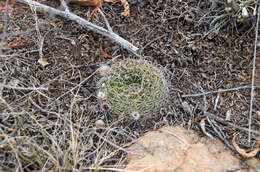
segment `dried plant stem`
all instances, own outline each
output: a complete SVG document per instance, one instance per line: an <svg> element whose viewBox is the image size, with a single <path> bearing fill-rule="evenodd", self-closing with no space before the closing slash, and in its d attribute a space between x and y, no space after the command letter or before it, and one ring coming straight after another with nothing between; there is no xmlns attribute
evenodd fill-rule
<svg viewBox="0 0 260 172"><path fill-rule="evenodd" d="M119 146L105 138L98 133L94 131L91 133L93 133L100 138L111 145L112 146L116 148L129 154L131 154L141 157L145 156L142 154L137 153L128 151L129 150L122 148L124 147Z"/></svg>
<svg viewBox="0 0 260 172"><path fill-rule="evenodd" d="M111 31L109 31L103 28L91 23L84 19L78 16L73 13L69 12L68 10L64 11L58 10L54 8L47 6L31 0L17 0L17 1L25 4L32 5L34 6L36 10L47 12L54 15L58 15L70 20L77 22L77 23L83 27L92 31L98 33L111 39L119 44L123 47L137 56L140 57L139 52L139 48L135 46L115 33Z"/></svg>
<svg viewBox="0 0 260 172"><path fill-rule="evenodd" d="M250 143L251 139L251 133L252 117L253 104L254 94L254 86L255 74L256 58L257 44L258 46L257 40L258 42L258 33L259 23L260 13L260 9L258 6L258 12L256 26L255 40L254 49L253 65L252 74L251 90L250 107L249 117L248 126L248 143Z"/></svg>
<svg viewBox="0 0 260 172"><path fill-rule="evenodd" d="M251 85L245 85L247 86L235 87L237 88L225 89L216 91L202 92L204 93L192 94L182 95L183 98L190 97L198 97L210 94L222 93L224 92L237 91L243 89L253 88L252 87ZM252 86L255 88L260 88L257 86Z"/></svg>
<svg viewBox="0 0 260 172"><path fill-rule="evenodd" d="M60 1L62 8L64 8L65 11L69 11L69 9L66 2L64 1L66 0L60 0Z"/></svg>
<svg viewBox="0 0 260 172"><path fill-rule="evenodd" d="M204 115L217 121L220 123L230 126L231 126L238 129L245 131L249 131L248 128L242 127L241 127L230 122L228 122L225 120L219 117L218 116L208 112L205 112ZM251 130L251 132L256 134L260 135L260 131L256 130Z"/></svg>
<svg viewBox="0 0 260 172"><path fill-rule="evenodd" d="M5 85L1 85L5 88L18 90L29 91L40 91L38 90L48 91L48 88L42 87L21 87L13 86Z"/></svg>
<svg viewBox="0 0 260 172"><path fill-rule="evenodd" d="M7 30L7 26L8 14L8 2L10 1L6 0L6 4L5 13L2 20L4 21L4 25L2 26L4 26L3 30L3 34L2 39L0 42L0 50L0 54L4 54L3 53L2 51L3 47L1 47L2 44L3 46L3 43L7 35L6 30Z"/></svg>
<svg viewBox="0 0 260 172"><path fill-rule="evenodd" d="M106 24L107 29L111 32L113 32L113 31L107 19L101 9L99 8L98 10L99 12L102 16L103 17Z"/></svg>

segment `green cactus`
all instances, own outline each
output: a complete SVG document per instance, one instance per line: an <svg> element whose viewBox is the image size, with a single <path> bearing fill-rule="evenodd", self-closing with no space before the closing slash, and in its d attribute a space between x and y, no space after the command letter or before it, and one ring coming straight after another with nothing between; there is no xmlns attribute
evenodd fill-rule
<svg viewBox="0 0 260 172"><path fill-rule="evenodd" d="M152 114L159 111L160 107L164 105L167 100L168 88L165 79L161 70L148 62L144 60L124 60L117 62L110 67L106 66L102 66L100 69L100 73L102 77L100 80L99 85L98 97L101 107L105 111L110 110L113 114L130 116L131 115L135 118L144 115L148 114Z"/></svg>

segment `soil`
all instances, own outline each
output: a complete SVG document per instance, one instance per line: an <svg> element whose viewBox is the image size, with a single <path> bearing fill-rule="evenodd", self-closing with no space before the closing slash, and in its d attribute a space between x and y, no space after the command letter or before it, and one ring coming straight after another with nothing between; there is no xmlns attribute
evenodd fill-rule
<svg viewBox="0 0 260 172"><path fill-rule="evenodd" d="M186 128L195 131L201 136L208 134L224 143L240 160L241 164L246 163L233 147L232 140L235 133L239 132L237 139L238 146L249 152L255 148L255 141L260 135L260 67L259 52L256 51L255 91L253 101L252 111L250 143L248 141L248 130L249 122L253 60L255 41L256 16L251 15L244 23L238 23L235 18L227 13L224 5L216 4L216 6L209 1L184 0L180 1L166 0L128 0L131 10L130 17L126 18L121 15L123 8L120 3L113 4L105 3L101 8L114 32L138 47L142 57L165 69L170 91L169 100L166 107L162 108L160 112L147 119L137 120L126 118L119 119L115 116L101 111L96 96L98 77L95 72L101 64L110 64L117 60L137 57L105 37L81 27L75 22L41 12L36 12L38 17L28 6L17 2L9 12L7 26L4 22L5 10L1 10L0 35L1 42L0 57L0 126L1 130L0 139L0 165L4 171L19 168L26 171L39 170L43 167L50 170L58 166L61 170L66 167L66 156L71 164L70 168L80 169L84 167L88 169L109 168L120 168L128 152L127 147L138 138L151 130L160 128L166 125L174 126L180 124ZM75 5L70 5L70 11L88 20L92 8ZM99 26L106 28L105 22L101 14L97 11L91 18L91 22ZM43 57L49 64L44 66L38 63L40 56L39 52L40 38L44 38L42 50ZM50 1L46 0L41 3L54 7L59 7L59 1ZM228 18L226 25L208 34L211 29ZM94 123L99 120L103 120L105 127L97 128ZM107 54L116 57L111 59L103 55L100 49L100 45ZM37 155L41 155L41 161L28 161ZM206 133L201 128L201 120L206 118L205 125ZM46 151L33 149L33 145L37 145ZM77 150L73 153L76 134ZM47 161L49 155L53 155L53 160ZM48 88L48 90L31 89L35 88ZM3 33L6 26L7 35ZM195 95L208 92L207 94Z"/></svg>

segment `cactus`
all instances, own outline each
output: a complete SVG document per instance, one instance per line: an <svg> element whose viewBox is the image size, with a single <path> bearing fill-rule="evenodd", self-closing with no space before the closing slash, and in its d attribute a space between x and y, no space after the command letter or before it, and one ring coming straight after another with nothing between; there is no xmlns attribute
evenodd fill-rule
<svg viewBox="0 0 260 172"><path fill-rule="evenodd" d="M131 116L135 119L139 119L139 117L144 115L151 114L158 112L167 100L168 88L166 84L166 81L161 70L145 60L124 60L116 62L110 67L106 65L100 67L100 75L102 76L99 82L99 89L97 95L102 111L110 111L114 114L118 115Z"/></svg>

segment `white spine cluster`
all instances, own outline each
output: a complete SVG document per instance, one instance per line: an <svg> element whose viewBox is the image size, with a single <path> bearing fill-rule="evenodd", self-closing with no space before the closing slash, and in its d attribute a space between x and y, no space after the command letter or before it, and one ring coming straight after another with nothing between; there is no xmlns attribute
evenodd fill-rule
<svg viewBox="0 0 260 172"><path fill-rule="evenodd" d="M106 76L108 73L110 69L110 67L109 66L104 64L105 65L101 65L99 69L99 72L101 76Z"/></svg>
<svg viewBox="0 0 260 172"><path fill-rule="evenodd" d="M139 120L141 116L139 112L132 112L131 115L135 120Z"/></svg>
<svg viewBox="0 0 260 172"><path fill-rule="evenodd" d="M100 91L97 93L97 98L101 100L104 100L106 98L106 94L104 92Z"/></svg>

